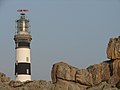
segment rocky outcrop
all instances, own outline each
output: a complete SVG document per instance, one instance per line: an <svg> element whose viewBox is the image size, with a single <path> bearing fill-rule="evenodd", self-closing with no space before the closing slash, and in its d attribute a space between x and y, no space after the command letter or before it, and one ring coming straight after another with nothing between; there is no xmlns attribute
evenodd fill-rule
<svg viewBox="0 0 120 90"><path fill-rule="evenodd" d="M7 76L3 73L0 73L0 81L1 83L5 83L10 81L10 78L9 77L5 77Z"/></svg>
<svg viewBox="0 0 120 90"><path fill-rule="evenodd" d="M79 69L67 64L63 62L61 62L54 64L51 73L52 81L48 81L40 80L29 81L23 82L10 80L10 78L6 77L5 74L1 73L0 74L0 90L119 90L120 88L120 60L107 60L109 61L105 61L99 64L92 65L85 69Z"/></svg>
<svg viewBox="0 0 120 90"><path fill-rule="evenodd" d="M10 78L8 77L6 77L6 75L2 73L0 73L0 90L120 90L120 37L116 38L111 38L108 44L107 51L107 56L109 60L103 61L103 62L99 64L95 64L90 66L87 68L83 69L79 69L70 65L67 64L63 62L61 62L54 64L52 69L51 74L52 81L36 80L23 82L10 80Z"/></svg>
<svg viewBox="0 0 120 90"><path fill-rule="evenodd" d="M120 36L117 38L110 38L107 49L107 55L108 59L120 59Z"/></svg>
<svg viewBox="0 0 120 90"><path fill-rule="evenodd" d="M53 83L57 84L56 88L58 88L54 90L108 90L105 88L110 88L108 89L114 90L112 89L118 90L117 88L119 87L120 89L120 60L107 60L109 61L105 61L99 64L92 65L89 67L85 69L78 69L67 64L62 62L58 63L54 65L53 66L52 73L52 77ZM62 88L62 89L59 88L63 87ZM73 89L76 88L78 89ZM98 88L100 89L95 89ZM61 83L63 84L60 84Z"/></svg>

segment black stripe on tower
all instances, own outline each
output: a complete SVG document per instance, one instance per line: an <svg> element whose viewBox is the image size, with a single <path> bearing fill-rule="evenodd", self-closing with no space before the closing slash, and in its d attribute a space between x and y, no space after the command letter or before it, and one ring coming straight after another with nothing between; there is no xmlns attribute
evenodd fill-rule
<svg viewBox="0 0 120 90"><path fill-rule="evenodd" d="M30 48L30 43L28 42L20 42L16 43L16 48L22 48L23 47Z"/></svg>
<svg viewBox="0 0 120 90"><path fill-rule="evenodd" d="M31 74L31 67L30 63L16 63L15 66L15 75L22 74L32 75Z"/></svg>

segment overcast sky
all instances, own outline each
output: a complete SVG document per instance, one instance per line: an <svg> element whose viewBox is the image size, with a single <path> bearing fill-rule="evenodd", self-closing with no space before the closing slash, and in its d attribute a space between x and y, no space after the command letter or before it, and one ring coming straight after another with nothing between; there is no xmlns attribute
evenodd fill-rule
<svg viewBox="0 0 120 90"><path fill-rule="evenodd" d="M15 46L13 38L16 30L15 27L15 22L19 17L19 13L16 11L19 9L28 9L27 17L29 18L31 27L30 28L30 29L33 39L31 43L31 52L32 72L32 78L33 80L42 79L47 80L51 80L51 73L52 65L55 63L62 61L79 68L85 68L93 64L99 63L103 61L107 60L106 55L106 49L109 38L116 37L118 37L120 33L120 0L0 0L0 72L2 72L14 79L14 75L15 53Z"/></svg>

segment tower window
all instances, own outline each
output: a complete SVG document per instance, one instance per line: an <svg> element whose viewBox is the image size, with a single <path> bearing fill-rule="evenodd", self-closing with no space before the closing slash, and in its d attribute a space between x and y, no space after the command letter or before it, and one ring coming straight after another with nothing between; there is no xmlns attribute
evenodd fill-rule
<svg viewBox="0 0 120 90"><path fill-rule="evenodd" d="M28 62L29 61L29 57L26 57L26 61Z"/></svg>
<svg viewBox="0 0 120 90"><path fill-rule="evenodd" d="M29 69L26 69L27 74L29 74Z"/></svg>

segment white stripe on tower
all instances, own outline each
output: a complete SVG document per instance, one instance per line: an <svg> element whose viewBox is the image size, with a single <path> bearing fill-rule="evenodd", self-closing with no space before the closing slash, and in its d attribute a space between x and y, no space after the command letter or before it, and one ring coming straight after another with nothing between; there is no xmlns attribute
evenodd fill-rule
<svg viewBox="0 0 120 90"><path fill-rule="evenodd" d="M16 21L17 23L17 32L15 36L14 34L14 38L16 46L16 59L15 68L15 72L16 80L19 81L23 82L29 80L31 80L31 70L30 55L30 43L32 39L32 38L29 31L28 30L29 25L29 21L30 20L26 19L25 13L21 13L21 15L20 19Z"/></svg>
<svg viewBox="0 0 120 90"><path fill-rule="evenodd" d="M17 75L16 80L17 81L26 82L24 81L31 80L31 75L26 75L22 74L24 75L20 74L22 75Z"/></svg>
<svg viewBox="0 0 120 90"><path fill-rule="evenodd" d="M17 48L16 51L16 60L18 63L23 62L30 63L30 49L28 48Z"/></svg>

